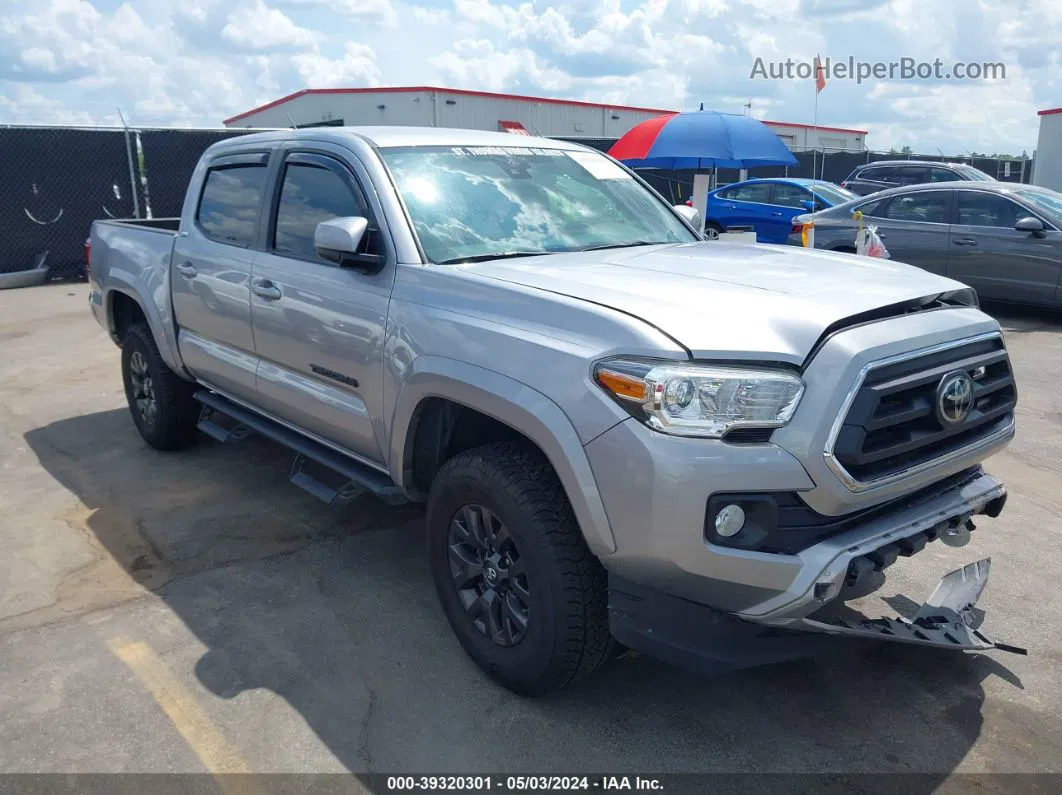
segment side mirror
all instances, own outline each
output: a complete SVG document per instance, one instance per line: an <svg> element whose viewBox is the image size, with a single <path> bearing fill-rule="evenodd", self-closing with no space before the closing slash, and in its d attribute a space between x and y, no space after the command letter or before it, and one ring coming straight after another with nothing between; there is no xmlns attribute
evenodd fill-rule
<svg viewBox="0 0 1062 795"><path fill-rule="evenodd" d="M802 204L805 209L809 212L815 212L817 208L815 203L811 200L805 200Z"/></svg>
<svg viewBox="0 0 1062 795"><path fill-rule="evenodd" d="M1019 219L1016 223L1014 227L1017 231L1030 233L1035 237L1042 237L1045 235L1043 223L1038 218L1027 216Z"/></svg>
<svg viewBox="0 0 1062 795"><path fill-rule="evenodd" d="M674 205L673 208L686 222L692 225L696 228L699 214L696 208L686 205Z"/></svg>
<svg viewBox="0 0 1062 795"><path fill-rule="evenodd" d="M370 272L375 272L381 269L384 263L382 256L358 252L368 229L368 220L363 217L352 216L335 218L319 223L315 229L314 246L319 256L342 267L350 267Z"/></svg>

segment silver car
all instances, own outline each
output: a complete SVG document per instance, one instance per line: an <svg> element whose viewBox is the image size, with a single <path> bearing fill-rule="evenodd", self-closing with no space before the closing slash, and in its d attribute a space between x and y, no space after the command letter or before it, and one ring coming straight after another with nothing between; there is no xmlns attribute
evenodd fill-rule
<svg viewBox="0 0 1062 795"><path fill-rule="evenodd" d="M1062 267L1062 194L1043 188L1019 184L969 181L915 185L883 191L827 210L795 217L789 243L801 245L801 228L813 219L815 248L854 253L858 224L853 213L861 210L865 223L875 226L892 259L971 285L982 299L1052 307L1062 306L1059 284Z"/></svg>

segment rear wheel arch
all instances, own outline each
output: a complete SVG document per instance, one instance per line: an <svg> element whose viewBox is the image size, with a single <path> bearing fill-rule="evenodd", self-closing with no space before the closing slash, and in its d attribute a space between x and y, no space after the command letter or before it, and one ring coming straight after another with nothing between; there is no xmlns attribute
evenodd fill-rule
<svg viewBox="0 0 1062 795"><path fill-rule="evenodd" d="M188 381L194 380L185 369L176 345L176 329L172 325L172 320L162 314L159 307L143 299L146 289L123 281L107 290L103 299L109 331L113 341L120 346L130 327L141 322L151 333L165 364L181 378ZM169 300L168 292L164 298Z"/></svg>
<svg viewBox="0 0 1062 795"><path fill-rule="evenodd" d="M111 290L107 298L107 316L110 330L114 339L120 344L129 328L136 323L150 325L147 317L142 307L137 299L129 294L120 290Z"/></svg>

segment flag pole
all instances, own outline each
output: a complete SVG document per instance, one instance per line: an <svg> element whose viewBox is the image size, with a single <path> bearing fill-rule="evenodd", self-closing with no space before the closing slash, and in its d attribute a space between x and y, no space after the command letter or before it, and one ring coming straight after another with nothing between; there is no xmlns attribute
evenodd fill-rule
<svg viewBox="0 0 1062 795"><path fill-rule="evenodd" d="M817 199L815 189L815 182L818 178L817 157L818 145L819 141L818 136L818 127L817 123L818 115L819 73L821 65L818 55L814 60L813 87L815 92L813 122L813 132L815 140L813 146L813 170L811 190L813 205L817 207Z"/></svg>

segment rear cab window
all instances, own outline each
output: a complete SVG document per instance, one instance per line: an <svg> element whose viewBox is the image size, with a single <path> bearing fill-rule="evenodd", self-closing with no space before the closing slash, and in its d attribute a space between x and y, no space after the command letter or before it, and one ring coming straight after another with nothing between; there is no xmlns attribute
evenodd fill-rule
<svg viewBox="0 0 1062 795"><path fill-rule="evenodd" d="M266 157L262 156L220 158L218 164L210 167L205 177L195 220L202 232L210 239L223 244L247 248L254 244L267 172Z"/></svg>

